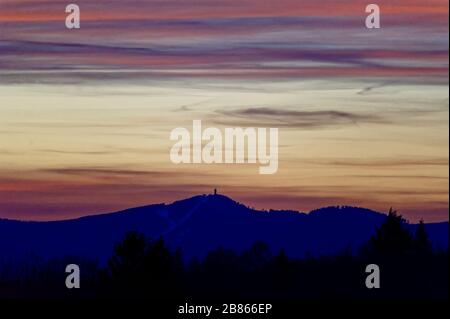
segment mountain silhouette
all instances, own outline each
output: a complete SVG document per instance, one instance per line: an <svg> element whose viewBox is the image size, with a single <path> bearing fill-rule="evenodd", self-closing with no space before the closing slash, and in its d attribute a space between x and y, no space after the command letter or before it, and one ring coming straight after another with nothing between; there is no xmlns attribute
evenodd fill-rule
<svg viewBox="0 0 450 319"><path fill-rule="evenodd" d="M170 248L181 248L185 257L203 257L214 248L222 247L239 252L249 248L257 241L262 241L268 244L272 251L277 252L283 249L286 254L293 257L333 255L343 251L355 251L372 236L385 219L387 215L367 209L343 206L318 209L307 214L295 211L276 210L264 211L252 209L223 195L201 195L167 204L158 204L128 209L120 212L84 217L72 220L45 222L29 222L0 219L0 258L10 260L32 256L38 256L44 258L54 258L72 256L87 258L105 262L112 252L115 243L120 242L128 231L136 231L154 239L162 237ZM437 249L448 249L448 222L425 225L433 246ZM406 227L414 231L417 225L407 223Z"/></svg>

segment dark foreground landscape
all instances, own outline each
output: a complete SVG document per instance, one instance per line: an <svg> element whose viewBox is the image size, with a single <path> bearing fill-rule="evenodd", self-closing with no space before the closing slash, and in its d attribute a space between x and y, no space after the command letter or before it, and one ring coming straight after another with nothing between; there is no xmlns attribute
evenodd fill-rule
<svg viewBox="0 0 450 319"><path fill-rule="evenodd" d="M411 225L393 210L387 215L365 209L348 207L334 207L322 209L306 214L288 211L256 211L221 195L204 195L166 205L153 205L116 213L83 218L69 221L40 223L0 220L0 299L62 299L195 300L242 300L355 299L362 300L385 299L448 299L448 223ZM65 268L68 264L78 264L81 274L81 289L67 289ZM366 284L366 266L373 263L380 267L381 289L367 289Z"/></svg>

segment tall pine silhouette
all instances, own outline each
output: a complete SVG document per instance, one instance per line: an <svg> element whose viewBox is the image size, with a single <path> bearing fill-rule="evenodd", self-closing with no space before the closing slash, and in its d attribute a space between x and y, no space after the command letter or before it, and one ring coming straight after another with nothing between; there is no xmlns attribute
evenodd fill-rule
<svg viewBox="0 0 450 319"><path fill-rule="evenodd" d="M413 245L413 239L411 233L406 229L405 225L407 222L404 218L391 208L385 222L376 230L376 234L371 239L370 244L372 252L378 255L391 256L398 256L406 253L412 249Z"/></svg>

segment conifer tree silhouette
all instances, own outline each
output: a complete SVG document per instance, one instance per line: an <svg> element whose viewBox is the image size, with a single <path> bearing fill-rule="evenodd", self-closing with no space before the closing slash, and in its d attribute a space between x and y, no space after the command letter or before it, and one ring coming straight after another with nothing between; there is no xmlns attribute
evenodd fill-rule
<svg viewBox="0 0 450 319"><path fill-rule="evenodd" d="M431 242L430 241L426 230L424 221L422 220L421 220L418 226L415 234L414 243L414 247L417 253L422 254L429 254L432 250Z"/></svg>
<svg viewBox="0 0 450 319"><path fill-rule="evenodd" d="M377 229L375 234L370 241L370 245L374 253L387 256L398 256L406 253L411 250L413 242L412 236L405 226L407 222L404 218L391 208L385 222Z"/></svg>

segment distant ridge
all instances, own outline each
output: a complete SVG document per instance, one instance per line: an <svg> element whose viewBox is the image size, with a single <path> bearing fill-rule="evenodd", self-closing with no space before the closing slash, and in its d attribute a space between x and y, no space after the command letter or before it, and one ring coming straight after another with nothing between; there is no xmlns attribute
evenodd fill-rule
<svg viewBox="0 0 450 319"><path fill-rule="evenodd" d="M152 238L163 237L168 245L172 249L181 248L185 257L204 257L211 249L222 247L240 251L249 248L255 241L265 241L275 253L281 249L293 257L301 257L306 254L317 255L332 255L348 249L356 250L371 237L375 230L385 219L386 215L369 209L343 206L329 207L313 210L309 214L285 210L256 210L239 203L228 197L218 195L201 195L167 204L157 204L127 209L119 212L83 217L71 220L48 222L29 222L0 219L0 258L9 260L31 255L46 258L73 256L94 259L104 263L111 254L114 244L121 241L127 231L138 231ZM426 225L431 241L436 249L448 249L448 222L431 224ZM413 231L416 226L408 223L407 227Z"/></svg>

